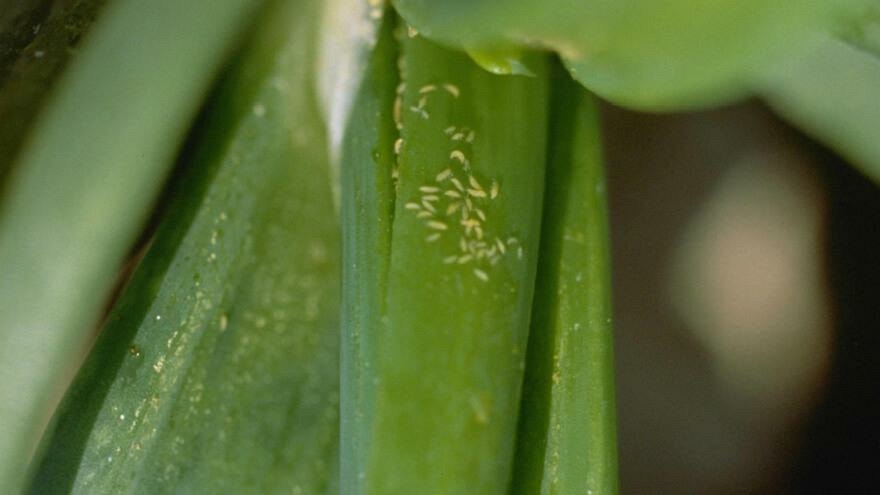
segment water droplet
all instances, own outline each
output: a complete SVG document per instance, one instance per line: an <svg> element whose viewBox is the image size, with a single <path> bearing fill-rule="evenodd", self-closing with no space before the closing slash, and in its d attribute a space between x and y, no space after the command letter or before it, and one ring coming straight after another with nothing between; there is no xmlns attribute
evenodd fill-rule
<svg viewBox="0 0 880 495"><path fill-rule="evenodd" d="M525 64L523 60L523 52L520 48L512 46L505 46L492 49L470 49L466 50L474 62L484 69L494 74L507 75L518 75L534 77L536 75Z"/></svg>

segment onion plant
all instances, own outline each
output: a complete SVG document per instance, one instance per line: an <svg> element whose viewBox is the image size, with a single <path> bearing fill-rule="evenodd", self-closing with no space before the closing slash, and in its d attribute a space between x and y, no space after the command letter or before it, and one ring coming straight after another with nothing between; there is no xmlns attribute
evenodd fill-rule
<svg viewBox="0 0 880 495"><path fill-rule="evenodd" d="M0 489L4 493L78 493L611 494L618 493L609 243L598 100L657 112L721 104L752 94L762 96L784 116L834 147L875 178L880 177L877 92L880 82L877 6L866 0L563 1L417 0L215 0L62 0L0 3L0 429Z"/></svg>

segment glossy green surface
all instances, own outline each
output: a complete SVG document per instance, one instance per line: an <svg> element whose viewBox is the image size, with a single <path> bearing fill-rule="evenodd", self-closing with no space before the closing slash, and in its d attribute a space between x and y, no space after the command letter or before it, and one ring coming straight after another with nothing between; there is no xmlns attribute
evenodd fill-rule
<svg viewBox="0 0 880 495"><path fill-rule="evenodd" d="M880 181L880 140L877 135L880 128L880 105L876 96L880 83L880 57L872 53L835 38L821 37L813 41L811 52L804 56L795 58L767 73L766 77L759 86L759 91L776 111L809 134L831 147L876 181Z"/></svg>
<svg viewBox="0 0 880 495"><path fill-rule="evenodd" d="M325 136L313 92L312 4L283 1L260 26L259 35L216 93L184 158L183 176L173 183L168 211L148 251L110 317L96 345L57 415L57 426L46 439L46 451L30 493L337 493L339 304L340 280L338 218L333 208Z"/></svg>
<svg viewBox="0 0 880 495"><path fill-rule="evenodd" d="M396 0L395 4L404 18L423 34L430 38L471 49L489 49L510 44L522 44L552 49L560 54L576 79L603 97L622 105L646 109L686 108L725 101L745 94L750 88L748 83L755 72L801 50L802 41L817 31L836 28L864 0L795 0L784 2L760 0L615 0L516 0L505 2L489 0Z"/></svg>
<svg viewBox="0 0 880 495"><path fill-rule="evenodd" d="M260 2L221 0L210 3L174 0L119 0L107 9L84 41L76 62L68 67L22 149L0 205L0 379L0 465L0 492L14 493L21 482L41 424L87 341L124 255L141 228L147 212L206 89L228 49Z"/></svg>
<svg viewBox="0 0 880 495"><path fill-rule="evenodd" d="M605 202L593 101L544 56L510 44L468 45L468 53L445 49L388 18L375 49L358 53L354 66L366 68L339 145L339 89L318 76L318 3L278 0L214 92L183 153L155 235L58 412L34 466L30 493L344 493L349 494L544 493L614 493L616 481ZM235 30L233 1L211 6L227 24L208 41L204 25L186 37L129 52L126 67L152 62L201 83L160 80L133 67L118 78L101 65L101 94L95 86L96 54L121 58L119 18L168 38L183 19L133 19L134 5L117 0L90 42L58 85L58 100L34 129L34 141L25 148L11 197L0 209L0 242L0 262L41 269L11 271L17 290L0 285L0 310L20 306L23 312L0 313L1 372L47 387L80 349L120 258L138 229L205 85ZM76 126L64 110L76 109L69 93L94 106ZM13 405L22 426L25 412L45 409L47 397L33 394L34 403ZM186 13L160 2L151 12L155 16ZM334 199L337 153L342 185L338 212ZM39 353L58 366L18 361ZM62 140L62 129L85 142ZM251 7L236 11L243 22ZM131 115L144 119L132 128Z"/></svg>
<svg viewBox="0 0 880 495"><path fill-rule="evenodd" d="M612 316L610 296L610 258L608 242L607 201L600 147L598 112L594 99L559 68L554 77L547 175L547 187L537 279L514 473L513 494L617 494L617 458L615 418Z"/></svg>
<svg viewBox="0 0 880 495"><path fill-rule="evenodd" d="M398 81L397 60L397 43L392 36L393 17L389 16L369 60L363 82L356 98L343 145L341 166L342 172L343 264L341 376L341 485L343 493L355 495L364 492L362 475L369 446L375 400L375 387L372 381L375 374L375 333L381 324L384 311L390 258L391 234L395 197L391 174L396 162L394 145L398 132L393 119L393 104Z"/></svg>
<svg viewBox="0 0 880 495"><path fill-rule="evenodd" d="M880 5L875 2L867 5L840 34L840 37L855 46L872 53L876 56L880 58Z"/></svg>
<svg viewBox="0 0 880 495"><path fill-rule="evenodd" d="M537 78L494 76L479 68L462 53L445 50L419 36L401 35L401 86L391 114L400 131L396 169L394 212L384 309L379 326L364 332L364 346L375 359L362 382L373 408L364 412L369 430L362 475L365 494L505 493L509 487L538 245L543 182L548 95L546 60L532 55L529 61Z"/></svg>

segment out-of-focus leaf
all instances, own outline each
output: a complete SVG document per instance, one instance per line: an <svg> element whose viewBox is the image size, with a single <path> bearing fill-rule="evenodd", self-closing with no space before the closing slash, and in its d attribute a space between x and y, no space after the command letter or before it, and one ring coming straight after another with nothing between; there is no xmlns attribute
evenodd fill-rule
<svg viewBox="0 0 880 495"><path fill-rule="evenodd" d="M528 349L513 486L513 494L613 494L617 492L617 460L614 393L613 338L611 330L610 271L605 183L600 151L598 111L592 98L559 68L554 79L545 204L535 297Z"/></svg>
<svg viewBox="0 0 880 495"><path fill-rule="evenodd" d="M880 6L876 3L867 7L841 34L841 38L846 40L856 46L873 53L876 56L880 57Z"/></svg>
<svg viewBox="0 0 880 495"><path fill-rule="evenodd" d="M172 193L171 213L162 223L154 241L122 297L58 414L56 427L49 438L31 493L335 493L338 449L339 223L332 204L325 136L313 89L312 3L290 1L269 12L270 24L260 24L259 36L215 98L186 161L188 172Z"/></svg>
<svg viewBox="0 0 880 495"><path fill-rule="evenodd" d="M822 37L811 44L812 49L805 55L789 61L768 74L760 90L772 107L786 118L838 152L875 180L880 182L880 140L877 133L880 128L880 105L878 101L880 86L880 57L833 37Z"/></svg>
<svg viewBox="0 0 880 495"><path fill-rule="evenodd" d="M106 0L83 0L64 2L39 1L31 2L16 2L4 13L9 19L0 34L0 193L22 142L51 90L76 51L78 44L88 31Z"/></svg>
<svg viewBox="0 0 880 495"><path fill-rule="evenodd" d="M395 4L404 18L421 33L433 39L471 49L490 49L511 44L522 44L553 49L561 55L575 78L596 93L618 104L648 109L682 108L718 102L741 96L750 89L749 80L755 72L791 54L799 52L803 41L815 31L837 27L842 18L852 15L867 0L796 0L785 2L753 0L588 0L577 2L569 0L516 0L505 2L489 0L396 0Z"/></svg>
<svg viewBox="0 0 880 495"><path fill-rule="evenodd" d="M401 87L391 115L399 125L398 157L390 256L381 325L361 331L361 347L376 359L359 383L368 388L362 395L373 399L362 412L369 434L360 471L363 493L375 494L507 493L511 477L516 426L537 255L543 184L548 96L546 59L534 55L526 61L536 78L497 76L480 69L462 53L445 50L420 37L404 34L401 43ZM371 210L360 211L343 222L376 222Z"/></svg>
<svg viewBox="0 0 880 495"><path fill-rule="evenodd" d="M342 493L353 495L363 493L363 474L367 451L370 441L372 412L375 406L373 377L376 359L373 333L381 324L385 306L394 204L392 173L396 160L394 144L398 134L392 112L398 81L396 41L391 37L392 17L387 20L370 58L361 87L355 100L342 148L343 283L341 376L341 456L340 477Z"/></svg>
<svg viewBox="0 0 880 495"><path fill-rule="evenodd" d="M138 230L186 129L212 77L231 44L260 3L243 0L218 0L209 3L189 0L117 0L102 13L74 61L66 70L21 150L0 208L0 373L0 493L15 493L22 480L43 419L51 406L52 398L83 348L121 260Z"/></svg>

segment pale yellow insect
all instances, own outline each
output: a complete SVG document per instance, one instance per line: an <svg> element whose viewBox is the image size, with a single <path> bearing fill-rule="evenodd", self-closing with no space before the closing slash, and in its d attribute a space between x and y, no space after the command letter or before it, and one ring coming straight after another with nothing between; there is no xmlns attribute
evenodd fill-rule
<svg viewBox="0 0 880 495"><path fill-rule="evenodd" d="M435 220L430 220L426 223L428 227L429 227L436 230L440 230L444 231L448 229L448 225L443 222Z"/></svg>
<svg viewBox="0 0 880 495"><path fill-rule="evenodd" d="M462 166L468 166L469 162L464 153L460 150L453 150L450 154L450 159L458 160Z"/></svg>
<svg viewBox="0 0 880 495"><path fill-rule="evenodd" d="M459 98L460 92L459 88L455 85L450 83L445 83L447 84L443 84L443 88L450 94L455 98Z"/></svg>

